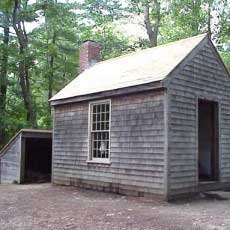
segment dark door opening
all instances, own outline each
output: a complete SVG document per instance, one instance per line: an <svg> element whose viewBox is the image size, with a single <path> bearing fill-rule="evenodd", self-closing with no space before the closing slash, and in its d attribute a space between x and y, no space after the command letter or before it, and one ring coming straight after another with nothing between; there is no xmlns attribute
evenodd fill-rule
<svg viewBox="0 0 230 230"><path fill-rule="evenodd" d="M199 150L198 148L199 156L199 181L214 181L218 180L219 168L219 158L218 147L219 143L218 136L219 138L218 131L218 105L216 102L204 100L199 100L199 110L198 114L199 118L199 131L198 135L199 143Z"/></svg>
<svg viewBox="0 0 230 230"><path fill-rule="evenodd" d="M25 144L25 168L24 181L25 183L38 182L50 182L51 180L51 175L52 153L52 139L40 138L27 138Z"/></svg>

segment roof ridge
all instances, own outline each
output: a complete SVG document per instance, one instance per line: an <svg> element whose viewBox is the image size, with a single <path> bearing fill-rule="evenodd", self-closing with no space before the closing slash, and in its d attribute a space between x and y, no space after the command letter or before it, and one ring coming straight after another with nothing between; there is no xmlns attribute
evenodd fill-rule
<svg viewBox="0 0 230 230"><path fill-rule="evenodd" d="M121 58L131 56L137 54L137 53L146 52L150 50L157 49L164 47L180 42L187 40L188 40L196 38L204 36L203 37L209 36L208 35L208 33L204 33L202 34L201 34L194 36L181 39L175 41L171 41L171 42L159 45L154 47L150 47L135 51L125 54L112 58L105 60L99 62L94 65L95 66L102 64L106 62L108 62ZM86 71L88 70L87 68Z"/></svg>

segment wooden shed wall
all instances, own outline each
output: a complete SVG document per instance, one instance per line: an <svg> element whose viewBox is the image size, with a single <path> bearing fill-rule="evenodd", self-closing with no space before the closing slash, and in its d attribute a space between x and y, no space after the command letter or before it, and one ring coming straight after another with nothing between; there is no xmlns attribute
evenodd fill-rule
<svg viewBox="0 0 230 230"><path fill-rule="evenodd" d="M103 187L107 190L118 192L126 190L137 192L143 192L160 194L164 194L165 189L164 184L165 147L164 128L164 92L157 91L145 93L111 98L111 165L93 164L87 163L88 149L88 106L89 102L85 102L58 106L55 107L54 118L53 164L52 179L53 183L71 185L78 185L88 184L89 188Z"/></svg>
<svg viewBox="0 0 230 230"><path fill-rule="evenodd" d="M197 124L198 114L198 98L217 101L219 104L219 119L220 171L220 182L230 182L230 84L228 75L219 61L209 41L207 41L201 48L197 55L188 62L179 73L172 77L169 81L168 98L169 112L168 116L169 122L169 132L168 136L169 142L169 191L170 195L188 192L193 192L197 189L198 181L198 128Z"/></svg>
<svg viewBox="0 0 230 230"><path fill-rule="evenodd" d="M20 163L21 145L21 137L19 134L15 139L7 148L5 153L0 159L0 182L3 183L9 183L18 182L19 184Z"/></svg>

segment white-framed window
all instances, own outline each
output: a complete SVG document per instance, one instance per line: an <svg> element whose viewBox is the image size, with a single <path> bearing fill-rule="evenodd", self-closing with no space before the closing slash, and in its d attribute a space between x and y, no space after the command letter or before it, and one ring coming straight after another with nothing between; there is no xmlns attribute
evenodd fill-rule
<svg viewBox="0 0 230 230"><path fill-rule="evenodd" d="M109 163L110 159L110 129L111 107L111 101L109 100L103 100L105 101L101 101L93 102L89 103L89 155L88 160L93 162L104 163Z"/></svg>

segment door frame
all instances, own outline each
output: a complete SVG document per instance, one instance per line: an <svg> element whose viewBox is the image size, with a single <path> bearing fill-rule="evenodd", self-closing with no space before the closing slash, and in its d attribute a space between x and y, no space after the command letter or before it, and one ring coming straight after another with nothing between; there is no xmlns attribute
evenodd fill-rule
<svg viewBox="0 0 230 230"><path fill-rule="evenodd" d="M211 180L203 181L206 182L216 182L220 181L221 169L220 145L220 127L221 115L220 110L221 112L221 106L220 102L216 98L210 97L196 97L196 145L197 149L196 158L196 165L197 169L196 170L196 176L197 184L198 184L203 182L199 180L199 102L201 101L205 101L214 103L214 109L215 107L214 116L214 126L215 124L214 133L214 137L215 141L214 148L211 152L215 151L216 152L211 154L214 155L214 162L212 159L212 170L214 170L213 175L214 173L213 179Z"/></svg>

